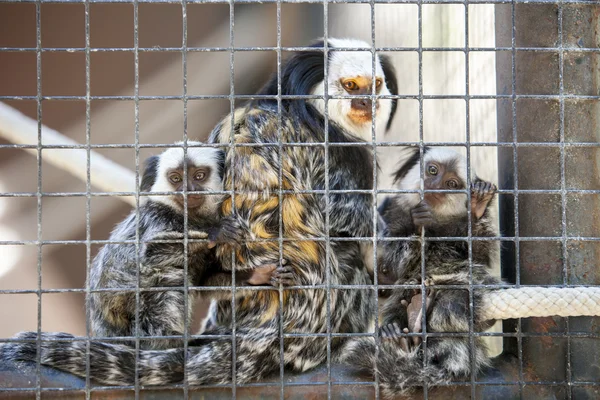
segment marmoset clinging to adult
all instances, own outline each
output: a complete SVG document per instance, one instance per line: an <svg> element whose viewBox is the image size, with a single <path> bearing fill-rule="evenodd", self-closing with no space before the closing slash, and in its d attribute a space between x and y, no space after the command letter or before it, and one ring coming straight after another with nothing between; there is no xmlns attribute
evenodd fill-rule
<svg viewBox="0 0 600 400"><path fill-rule="evenodd" d="M414 154L394 175L399 189L419 190L422 175L425 189L439 192L425 192L423 201L418 193L399 194L385 200L379 210L386 224L384 237L407 239L396 241L380 241L378 251L378 276L380 284L421 284L422 272L421 242L415 239L425 230L425 277L428 288L425 296L426 332L458 333L463 336L433 336L427 338L426 352L424 353L419 335L405 335L421 333L423 316L422 292L418 289L393 289L381 312L382 327L381 348L376 358L374 338L361 338L348 343L343 361L379 375L379 381L385 394L390 397L410 393L416 386L433 385L469 377L471 373L476 374L490 362L481 337L474 337L474 349L470 345L470 331L469 284L498 284L499 280L489 274L490 265L498 257L497 243L489 240L472 240L472 254L470 260L467 240L434 241L426 238L447 237L467 237L470 220L472 237L498 237L490 216L489 207L496 189L493 184L480 180L472 173L470 189L467 185L466 159L454 151L444 148L425 148L423 152L423 175L420 171L420 149L413 150ZM494 321L481 320L478 306L483 291L474 288L473 330L478 331L488 329ZM471 191L469 197L464 193L443 193L438 190L467 190ZM442 285L465 285L464 289L444 289ZM470 219L468 209L469 201L471 205Z"/></svg>

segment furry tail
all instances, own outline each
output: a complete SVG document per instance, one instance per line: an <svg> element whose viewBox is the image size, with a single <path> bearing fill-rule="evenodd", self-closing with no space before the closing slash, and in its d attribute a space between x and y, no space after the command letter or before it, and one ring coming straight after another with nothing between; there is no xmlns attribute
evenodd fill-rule
<svg viewBox="0 0 600 400"><path fill-rule="evenodd" d="M232 366L231 339L217 340L206 339L201 346L188 348L187 363L183 348L160 350L139 350L137 360L137 371L139 385L164 385L184 382L184 369L187 369L187 382L192 385L213 384L225 384L231 382ZM89 379L102 384L113 385L134 385L136 375L136 350L128 345L89 341ZM81 377L86 377L88 368L87 358L88 350L88 342L67 333L41 333L41 364L59 369ZM237 379L239 383L258 378L277 369L279 364L279 346L274 339L260 331L260 340L240 338L237 345ZM6 343L0 346L0 359L35 362L38 358L37 349L37 332L22 332L16 338L27 341Z"/></svg>
<svg viewBox="0 0 600 400"><path fill-rule="evenodd" d="M414 390L425 385L431 386L448 383L461 375L469 376L471 370L469 357L465 360L461 360L460 365L465 368L460 370L454 366L452 371L445 368L445 363L439 363L434 354L430 354L428 349L428 362L426 366L423 360L423 352L420 346L409 352L404 351L396 342L389 340L382 340L380 346L379 353L376 358L376 346L373 338L361 338L347 343L342 353L341 361L347 364L377 375L383 395L387 398L410 395Z"/></svg>
<svg viewBox="0 0 600 400"><path fill-rule="evenodd" d="M4 343L0 348L0 358L15 361L29 361L34 362L39 358L41 364L59 369L81 377L87 377L87 342L67 333L41 333L41 355L37 354L37 332L21 332L16 337L24 342ZM135 349L126 345L89 341L89 368L90 378L100 383L115 385L134 385L136 361ZM180 348L161 351L139 351L139 370L140 384L151 384L152 380L160 379L162 383L170 382L174 383L183 380L183 352ZM153 359L150 353L160 353ZM156 376L160 372L160 378Z"/></svg>

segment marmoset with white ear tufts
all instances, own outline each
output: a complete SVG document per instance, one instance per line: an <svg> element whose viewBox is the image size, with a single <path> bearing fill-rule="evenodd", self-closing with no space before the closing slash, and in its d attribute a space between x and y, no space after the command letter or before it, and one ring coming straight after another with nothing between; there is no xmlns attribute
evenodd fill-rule
<svg viewBox="0 0 600 400"><path fill-rule="evenodd" d="M466 159L458 153L445 148L423 148L423 173L421 173L421 157L419 149L411 149L415 153L394 173L398 189L419 191L422 177L425 190L435 191L424 193L422 201L419 193L399 194L388 198L380 207L379 211L386 225L383 237L407 239L378 242L378 283L384 285L422 285L422 242L418 240L424 228L425 285L436 288L427 288L424 297L420 289L393 289L381 312L381 347L377 358L374 338L361 338L349 343L344 352L344 362L370 372L376 371L384 394L390 397L409 394L418 386L439 384L467 378L489 364L486 347L481 337L474 337L472 348L469 336L471 316L468 286L471 282L476 285L498 284L499 280L490 274L490 267L499 255L497 242L490 240L473 240L470 260L467 238L470 220L472 237L498 237L490 216L489 207L495 195L496 187L472 174L468 188ZM473 289L473 330L480 332L492 326L494 321L482 320L478 307L482 293L481 289ZM443 332L460 334L457 336L428 336L425 353L421 345L422 323L425 317L426 333ZM462 240L435 240L436 237L466 238ZM443 289L443 285L458 285L466 288ZM467 191L471 194L454 192L444 193L444 191ZM470 202L471 216L467 209Z"/></svg>
<svg viewBox="0 0 600 400"><path fill-rule="evenodd" d="M145 201L114 229L108 241L133 243L109 243L103 247L93 261L87 283L91 290L112 289L91 292L88 303L92 335L98 337L136 337L139 331L141 349L165 349L182 346L186 320L191 321L193 306L198 293L210 298L231 298L231 291L189 291L187 315L185 309L184 207L187 207L187 282L189 286L231 286L231 272L224 272L211 247L219 243L240 244L250 232L233 217L219 217L219 209L224 195L210 193L222 191L223 152L216 148L188 147L185 159L183 148L176 146L148 159L141 183L141 192L152 192ZM51 341L55 339L74 337L65 333L42 333L41 363L82 376L86 375L86 341ZM90 354L104 354L97 358L92 356L91 378L119 384L130 359L119 354L112 354L110 349L118 343L126 345L127 352L134 351L133 340L123 340L106 342L90 341ZM37 332L25 332L17 336L23 339L33 339L33 342L4 344L1 353L8 359L36 361ZM249 271L241 271L236 274L236 285L268 284L274 265ZM136 300L139 270L139 289L158 289L139 292L139 304ZM136 257L136 232L139 232L139 257ZM189 141L190 147L201 143ZM189 192L185 201L183 191Z"/></svg>

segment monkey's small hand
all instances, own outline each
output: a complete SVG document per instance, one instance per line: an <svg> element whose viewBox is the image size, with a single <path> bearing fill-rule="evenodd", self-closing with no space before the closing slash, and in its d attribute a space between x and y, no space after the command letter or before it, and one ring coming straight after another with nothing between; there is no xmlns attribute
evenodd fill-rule
<svg viewBox="0 0 600 400"><path fill-rule="evenodd" d="M249 278L247 279L246 283L250 285L266 285L270 283L272 276L277 268L277 264L268 264L256 268L250 272L251 274Z"/></svg>
<svg viewBox="0 0 600 400"><path fill-rule="evenodd" d="M277 287L280 285L285 286L291 286L295 284L294 276L295 278L294 270L291 266L287 266L287 260L282 260L284 261L281 266L278 267L273 273L271 277L271 285Z"/></svg>
<svg viewBox="0 0 600 400"><path fill-rule="evenodd" d="M421 201L416 207L411 210L411 214L413 222L416 227L427 227L431 225L435 222L431 208L425 201Z"/></svg>
<svg viewBox="0 0 600 400"><path fill-rule="evenodd" d="M225 243L236 246L240 246L246 238L247 229L242 226L238 219L229 216L222 218L218 228L212 229L209 232L209 238L210 242L208 247L212 248L219 244Z"/></svg>
<svg viewBox="0 0 600 400"><path fill-rule="evenodd" d="M497 191L497 187L493 183L479 180L471 183L471 209L473 217L477 220L482 217L486 210L496 191Z"/></svg>

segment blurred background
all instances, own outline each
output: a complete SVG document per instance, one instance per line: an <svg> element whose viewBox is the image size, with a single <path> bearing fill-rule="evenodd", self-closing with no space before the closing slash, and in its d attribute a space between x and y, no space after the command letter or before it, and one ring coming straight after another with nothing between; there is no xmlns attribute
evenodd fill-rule
<svg viewBox="0 0 600 400"><path fill-rule="evenodd" d="M471 47L495 47L494 4L468 5L468 20L465 20L465 6L458 4L422 5L422 47L449 48L445 51L424 51L422 61L423 94L455 97L469 94L496 95L496 55L493 51L468 52L457 50L467 44ZM132 96L134 92L134 13L133 4L90 4L90 48L122 48L130 50L90 52L90 88L92 96ZM182 47L182 6L175 4L139 4L139 47L157 50L139 52L139 95L183 95L182 52L160 49ZM423 140L428 141L465 142L468 122L470 142L496 142L496 99L424 99L423 104ZM409 51L388 52L398 73L400 95L419 95L418 8L411 4L377 4L374 11L376 47L402 47ZM92 245L88 254L85 244L43 245L41 257L42 289L84 288L87 257L93 258L99 248ZM41 56L41 90L43 96L85 96L85 51L44 51ZM42 198L41 237L45 240L86 240L86 198L65 196ZM83 48L85 44L84 4L41 4L41 43L44 48ZM91 144L135 143L134 101L124 100L91 100ZM182 139L184 125L182 100L141 100L139 107L139 143L169 143ZM187 29L188 47L228 47L230 43L230 10L228 4L188 4L187 9ZM230 91L230 52L188 52L187 57L188 95L228 95ZM277 46L277 9L275 4L235 4L234 46ZM85 334L85 296L77 293L52 293L41 296L42 330ZM0 247L0 289L38 289L38 246L4 245ZM323 4L282 4L281 17L282 46L303 46L324 34ZM36 96L36 51L0 51L0 96ZM36 240L38 233L37 199L33 197L0 197L0 240ZM5 4L0 4L0 47L36 48L36 13L34 4ZM0 148L0 192L36 192L38 183L36 156L19 149ZM82 144L86 141L85 100L49 99L42 102L42 123ZM276 68L276 51L244 51L234 53L235 94L254 94ZM328 8L328 36L333 37L354 37L371 43L371 9L369 4L331 4ZM37 330L38 304L37 294L0 294L0 337L10 337L20 330ZM187 127L189 138L204 140L214 125L230 110L229 99L188 100ZM118 197L92 197L90 215L91 239L107 239L112 228L130 212L131 206ZM415 99L400 100L391 132L380 141L415 141L419 139L419 102ZM85 182L43 161L41 180L43 192L85 192ZM497 155L495 147L472 147L471 162L481 178L496 182ZM398 148L380 148L382 172L379 189L390 188L389 174L402 156ZM100 149L96 152L132 170L136 170L134 149ZM8 100L4 102L35 120L37 113L36 100ZM141 160L161 149L141 149ZM67 155L71 150L43 150Z"/></svg>

